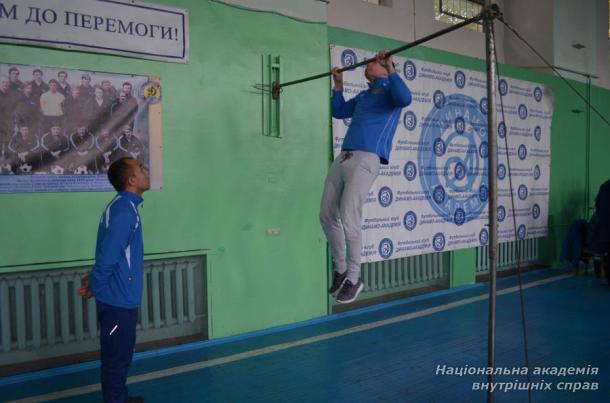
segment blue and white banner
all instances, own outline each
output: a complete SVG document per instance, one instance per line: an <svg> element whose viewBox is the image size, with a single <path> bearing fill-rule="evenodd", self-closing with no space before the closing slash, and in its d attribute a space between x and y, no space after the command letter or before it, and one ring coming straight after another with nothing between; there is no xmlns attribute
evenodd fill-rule
<svg viewBox="0 0 610 403"><path fill-rule="evenodd" d="M364 208L362 261L367 262L486 245L489 239L488 224L489 209L486 77L483 73L418 60L394 57L395 67L413 94L413 103L404 109L394 140L389 165L382 165L379 176L371 189ZM548 204L550 176L550 133L553 111L554 96L551 89L539 84L503 77L496 88L498 98L497 113L498 166L490 171L498 177L498 200L499 242L547 236L548 231ZM333 66L347 66L374 56L374 52L331 45L331 61ZM368 88L363 67L344 73L344 95L347 100ZM350 120L333 119L333 144L335 157L339 154ZM509 154L515 209L512 208L506 145ZM513 226L513 213L517 223L517 235ZM502 96L504 116L499 101Z"/></svg>
<svg viewBox="0 0 610 403"><path fill-rule="evenodd" d="M1 0L0 5L0 42L4 42L121 55L140 58L182 63L188 63L189 39L187 10L169 7L133 0Z"/></svg>

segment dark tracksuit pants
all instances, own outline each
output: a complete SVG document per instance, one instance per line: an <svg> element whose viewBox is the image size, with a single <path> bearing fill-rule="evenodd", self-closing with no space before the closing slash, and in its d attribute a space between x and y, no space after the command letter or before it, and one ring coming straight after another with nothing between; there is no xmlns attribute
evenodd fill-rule
<svg viewBox="0 0 610 403"><path fill-rule="evenodd" d="M129 367L131 363L135 344L137 309L126 309L113 306L97 301L97 312L100 325L101 363L102 394L105 402L122 403L126 402L128 397L126 382Z"/></svg>

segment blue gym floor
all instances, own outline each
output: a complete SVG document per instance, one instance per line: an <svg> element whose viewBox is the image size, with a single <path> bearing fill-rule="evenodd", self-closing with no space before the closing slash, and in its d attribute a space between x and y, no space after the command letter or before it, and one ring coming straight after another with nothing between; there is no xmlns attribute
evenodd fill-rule
<svg viewBox="0 0 610 403"><path fill-rule="evenodd" d="M143 395L147 402L449 402L486 402L486 391L472 390L474 382L486 382L486 375L437 375L437 366L462 368L485 367L487 363L487 332L488 312L487 283L432 293L290 326L233 338L205 342L137 354L130 371L130 395ZM570 271L547 269L524 274L530 367L599 368L598 374L557 376L549 373L533 376L533 382L552 390L532 391L532 402L610 402L610 286L590 274L574 277ZM0 379L0 400L87 402L100 402L98 363L88 363L50 371ZM506 368L523 367L524 357L517 277L498 279L496 366ZM527 402L527 392L496 390L495 402ZM597 384L597 391L557 390L567 382L587 387ZM497 376L496 382L526 382L525 375Z"/></svg>

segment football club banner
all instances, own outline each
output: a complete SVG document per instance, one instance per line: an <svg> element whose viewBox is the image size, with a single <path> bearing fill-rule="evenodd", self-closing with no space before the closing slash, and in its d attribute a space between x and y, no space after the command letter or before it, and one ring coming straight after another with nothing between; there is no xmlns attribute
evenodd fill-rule
<svg viewBox="0 0 610 403"><path fill-rule="evenodd" d="M363 236L362 263L486 245L489 239L488 218L489 202L488 174L498 175L498 207L496 212L499 224L499 242L547 236L548 232L548 206L550 175L550 132L553 113L554 96L551 89L539 84L503 77L497 83L498 163L496 167L488 168L488 154L486 77L484 73L402 57L394 57L397 72L412 92L412 104L403 109L394 139L389 164L381 166L379 176L370 191L363 212ZM375 56L374 52L331 45L331 65L345 67ZM345 99L349 99L368 88L363 66L343 73ZM350 119L333 119L333 149L335 157L340 153L342 143L350 124ZM512 207L509 174L513 184L514 211ZM513 225L513 214L517 223L516 235ZM500 104L502 98L504 115Z"/></svg>

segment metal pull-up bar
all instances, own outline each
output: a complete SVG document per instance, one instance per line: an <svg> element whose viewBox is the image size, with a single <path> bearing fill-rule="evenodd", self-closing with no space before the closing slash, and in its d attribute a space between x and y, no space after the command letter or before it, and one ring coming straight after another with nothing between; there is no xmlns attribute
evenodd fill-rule
<svg viewBox="0 0 610 403"><path fill-rule="evenodd" d="M401 46L387 52L388 57L405 50L419 45L470 24L478 22L486 17L489 12L495 15L499 12L497 5L493 4L485 9L478 15L444 29ZM279 99L282 88L288 86L305 82L325 77L332 75L332 70L324 73L319 74L288 82L282 83L275 81L271 85L259 84L254 86L256 89L269 92L271 91L273 99ZM339 73L346 71L352 70L356 68L367 64L376 59L374 57L349 66L347 66L338 70Z"/></svg>

